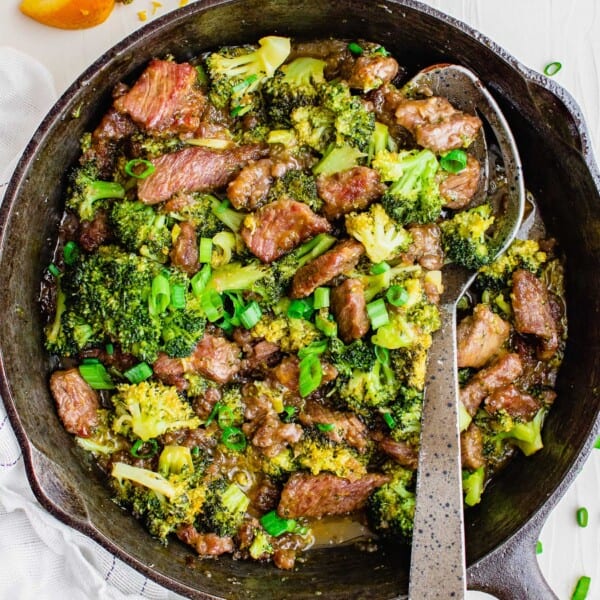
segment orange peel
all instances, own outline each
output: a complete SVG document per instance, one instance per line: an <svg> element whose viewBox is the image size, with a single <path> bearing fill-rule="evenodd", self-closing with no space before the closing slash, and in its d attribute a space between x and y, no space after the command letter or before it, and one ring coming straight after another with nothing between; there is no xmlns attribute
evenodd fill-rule
<svg viewBox="0 0 600 600"><path fill-rule="evenodd" d="M113 10L116 0L22 0L20 7L22 13L43 24L64 29L82 29L92 27L105 21Z"/></svg>

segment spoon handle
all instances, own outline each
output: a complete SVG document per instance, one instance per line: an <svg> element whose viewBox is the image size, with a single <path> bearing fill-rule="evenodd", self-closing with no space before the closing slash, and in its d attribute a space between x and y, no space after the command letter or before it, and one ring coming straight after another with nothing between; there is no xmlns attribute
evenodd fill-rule
<svg viewBox="0 0 600 600"><path fill-rule="evenodd" d="M456 334L455 301L440 304L441 327L430 349L421 429L419 458L420 464L417 477L417 502L414 522L410 572L409 598L413 600L453 599L462 600L466 592L463 504L461 475L460 442L458 419L458 385L456 363Z"/></svg>

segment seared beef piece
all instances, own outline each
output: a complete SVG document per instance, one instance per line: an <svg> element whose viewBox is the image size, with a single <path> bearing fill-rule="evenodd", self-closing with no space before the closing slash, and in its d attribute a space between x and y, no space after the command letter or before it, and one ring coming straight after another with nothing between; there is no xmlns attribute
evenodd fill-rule
<svg viewBox="0 0 600 600"><path fill-rule="evenodd" d="M106 366L111 366L115 367L122 372L136 365L140 361L133 355L128 353L122 352L118 346L116 346L110 355L104 348L91 348L83 350L79 352L79 358L97 358Z"/></svg>
<svg viewBox="0 0 600 600"><path fill-rule="evenodd" d="M285 198L274 201L259 209L245 219L240 233L244 241L252 253L264 262L269 263L279 258L310 238L320 233L329 232L332 228L327 220L315 214L306 204Z"/></svg>
<svg viewBox="0 0 600 600"><path fill-rule="evenodd" d="M543 360L547 360L553 356L559 346L558 327L552 313L552 309L547 288L541 280L527 270L519 269L513 273L512 279L513 281L511 297L515 320L515 327L518 332L524 334L530 334L540 338L543 344L538 350L538 357Z"/></svg>
<svg viewBox="0 0 600 600"><path fill-rule="evenodd" d="M501 388L494 390L485 400L484 406L488 413L494 414L503 409L509 415L514 418L525 421L531 420L539 410L540 406L540 401L527 393L520 390L513 384L510 384Z"/></svg>
<svg viewBox="0 0 600 600"><path fill-rule="evenodd" d="M199 447L208 450L214 448L218 442L216 438L208 433L205 428L199 428L195 429L184 429L168 432L160 436L159 440L162 445L170 445L183 446L189 448Z"/></svg>
<svg viewBox="0 0 600 600"><path fill-rule="evenodd" d="M358 279L348 279L333 289L331 295L331 310L338 325L338 335L344 342L349 343L354 340L362 338L368 331L370 327L370 323L366 310L366 302L362 285Z"/></svg>
<svg viewBox="0 0 600 600"><path fill-rule="evenodd" d="M463 468L470 469L477 469L485 464L485 460L483 452L483 438L481 430L475 423L471 423L467 429L461 433L461 458Z"/></svg>
<svg viewBox="0 0 600 600"><path fill-rule="evenodd" d="M431 150L438 155L450 150L464 147L468 141L475 138L482 124L478 117L465 113L454 108L447 99L435 96L426 99L416 100L404 100L397 106L395 114L397 123L404 127L412 133L418 145Z"/></svg>
<svg viewBox="0 0 600 600"><path fill-rule="evenodd" d="M497 389L501 388L515 381L523 373L523 367L518 354L512 353L502 355L489 366L481 370L474 375L460 391L460 398L463 404L471 416L475 414L479 406L484 399Z"/></svg>
<svg viewBox="0 0 600 600"><path fill-rule="evenodd" d="M140 468L151 470L156 470L158 466L158 457L156 454L151 457L141 458L137 458L132 455L130 449L125 450L119 450L107 456L98 457L102 462L101 467L106 474L111 473L113 465L118 462L120 462Z"/></svg>
<svg viewBox="0 0 600 600"><path fill-rule="evenodd" d="M111 236L111 231L108 222L108 217L106 211L101 210L96 213L93 220L89 221L81 221L78 233L79 243L84 250L88 252L92 252L107 241Z"/></svg>
<svg viewBox="0 0 600 600"><path fill-rule="evenodd" d="M417 262L424 268L430 270L438 270L442 268L444 261L444 254L441 242L441 231L438 225L432 223L423 225L412 225L408 229L413 241L406 252L402 255L405 262Z"/></svg>
<svg viewBox="0 0 600 600"><path fill-rule="evenodd" d="M205 332L204 336L197 345L191 356L185 360L186 370L191 370L222 384L228 383L239 371L241 367L240 352L240 348L234 343L229 341L223 337L213 335Z"/></svg>
<svg viewBox="0 0 600 600"><path fill-rule="evenodd" d="M299 359L295 356L288 356L281 361L281 363L272 369L270 379L286 388L291 392L298 393L299 389ZM337 377L338 373L337 369L329 363L321 361L322 372L321 385L322 386L332 381Z"/></svg>
<svg viewBox="0 0 600 600"><path fill-rule="evenodd" d="M403 147L412 142L410 133L403 127L397 123L395 113L398 106L405 98L401 92L392 85L385 84L379 88L370 92L367 97L371 104L377 120L388 126L389 132L398 142L399 146Z"/></svg>
<svg viewBox="0 0 600 600"><path fill-rule="evenodd" d="M301 423L306 426L312 426L318 424L330 424L334 426L333 430L321 432L326 436L333 441L337 443L344 442L358 450L359 452L364 453L368 446L368 432L366 427L355 413L338 411L324 406L318 402L313 400L308 400L305 405L304 409L300 412L298 417Z"/></svg>
<svg viewBox="0 0 600 600"><path fill-rule="evenodd" d="M245 408L244 417L246 421L259 421L269 414L276 414L270 396L260 392L258 387L251 383L247 383L242 388L242 397Z"/></svg>
<svg viewBox="0 0 600 600"><path fill-rule="evenodd" d="M221 391L217 388L208 388L205 393L201 396L194 398L193 403L193 409L197 416L204 420L208 418L215 405L221 398Z"/></svg>
<svg viewBox="0 0 600 600"><path fill-rule="evenodd" d="M98 423L99 396L82 377L76 367L71 369L55 371L50 378L50 388L56 404L58 414L67 432L82 437L89 437Z"/></svg>
<svg viewBox="0 0 600 600"><path fill-rule="evenodd" d="M167 354L160 352L152 367L154 374L161 382L167 385L172 385L176 387L178 391L182 391L188 388L188 381L184 378L185 368L183 362L180 358L170 358Z"/></svg>
<svg viewBox="0 0 600 600"><path fill-rule="evenodd" d="M396 441L389 437L383 437L378 441L378 445L381 450L399 464L409 469L414 470L418 467L418 451L411 445L406 442L400 441Z"/></svg>
<svg viewBox="0 0 600 600"><path fill-rule="evenodd" d="M332 220L350 212L364 209L371 203L383 194L385 187L380 181L379 174L375 170L361 166L357 166L350 169L329 175L319 175L316 182L318 194L324 203L322 211L327 219Z"/></svg>
<svg viewBox="0 0 600 600"><path fill-rule="evenodd" d="M269 368L274 366L280 361L280 349L278 345L264 340L255 343L247 352L246 350L242 361L241 370L243 374L266 374Z"/></svg>
<svg viewBox="0 0 600 600"><path fill-rule="evenodd" d="M199 253L195 225L189 221L184 221L179 224L180 232L173 245L170 255L171 263L183 271L190 276L194 275L199 269Z"/></svg>
<svg viewBox="0 0 600 600"><path fill-rule="evenodd" d="M479 368L484 366L501 348L508 339L510 334L510 325L496 314L492 312L487 305L480 304L475 307L473 314L464 318L457 327L457 355L458 367L470 367Z"/></svg>
<svg viewBox="0 0 600 600"><path fill-rule="evenodd" d="M194 137L199 138L218 139L228 141L233 145L234 143L231 139L231 134L225 125L204 120L202 120L194 133ZM206 117L203 114L203 119Z"/></svg>
<svg viewBox="0 0 600 600"><path fill-rule="evenodd" d="M284 486L277 511L280 516L286 518L311 517L321 517L327 515L341 515L351 513L363 508L372 491L389 481L389 476L376 473L370 473L359 479L353 481L327 473L321 473L315 476L302 473L294 473Z"/></svg>
<svg viewBox="0 0 600 600"><path fill-rule="evenodd" d="M114 102L115 108L120 112L129 114L133 120L145 129L158 132L181 133L194 131L198 128L202 112L206 103L206 97L196 85L197 73L196 69L188 63L178 63L156 59L151 61L147 68L129 91Z"/></svg>
<svg viewBox="0 0 600 600"><path fill-rule="evenodd" d="M318 287L326 284L339 275L346 273L354 268L364 253L364 248L362 244L352 239L348 239L338 243L328 251L308 263L299 269L294 276L290 296L294 298L302 298L308 296Z"/></svg>
<svg viewBox="0 0 600 600"><path fill-rule="evenodd" d="M296 550L292 549L287 549L276 549L273 553L272 558L273 562L277 568L284 570L291 570L295 567L296 554Z"/></svg>
<svg viewBox="0 0 600 600"><path fill-rule="evenodd" d="M280 494L278 487L267 477L265 476L260 482L258 486L250 491L249 495L251 500L251 506L261 513L265 513L275 509L278 503Z"/></svg>
<svg viewBox="0 0 600 600"><path fill-rule="evenodd" d="M348 49L347 43L340 40L328 39L323 40L295 43L288 60L293 60L294 58L307 56L320 59L326 61L326 66L324 72L327 79L332 79L340 75L342 71L346 71L346 65L351 65L354 61L354 57Z"/></svg>
<svg viewBox="0 0 600 600"><path fill-rule="evenodd" d="M445 207L454 210L463 208L467 206L477 191L479 186L481 171L480 165L477 159L468 154L467 164L465 168L458 173L448 175L440 184L440 192L442 196L446 201Z"/></svg>
<svg viewBox="0 0 600 600"><path fill-rule="evenodd" d="M263 454L268 457L275 457L287 446L296 443L302 436L303 432L302 427L296 424L288 423L283 423L273 411L265 417L253 422L247 422L243 424L242 429L246 435L251 438L252 445L260 449Z"/></svg>
<svg viewBox="0 0 600 600"><path fill-rule="evenodd" d="M380 87L382 84L391 82L397 74L399 67L397 61L391 56L374 55L358 57L354 63L348 82L350 87L366 91Z"/></svg>
<svg viewBox="0 0 600 600"><path fill-rule="evenodd" d="M192 193L179 192L175 194L167 201L161 206L160 212L163 213L179 212L192 205L196 203L197 201Z"/></svg>
<svg viewBox="0 0 600 600"><path fill-rule="evenodd" d="M271 175L272 161L269 159L262 159L248 165L243 168L233 181L228 184L227 193L228 198L236 209L254 210L265 202L273 180Z"/></svg>
<svg viewBox="0 0 600 600"><path fill-rule="evenodd" d="M257 145L248 145L225 150L216 150L203 147L192 147L160 156L152 161L156 170L147 178L138 182L138 196L141 201L147 204L154 204L168 199L177 192L208 192L222 187L229 182L233 175L249 161L258 159L267 154L269 150Z"/></svg>
<svg viewBox="0 0 600 600"><path fill-rule="evenodd" d="M227 553L231 553L235 550L232 537L220 537L213 533L199 533L193 525L189 524L180 527L176 533L178 538L185 543L193 547L200 556L218 556Z"/></svg>

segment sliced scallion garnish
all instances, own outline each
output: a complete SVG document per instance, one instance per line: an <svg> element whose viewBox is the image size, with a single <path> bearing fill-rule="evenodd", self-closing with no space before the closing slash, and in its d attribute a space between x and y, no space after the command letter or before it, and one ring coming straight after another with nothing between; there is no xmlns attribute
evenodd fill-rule
<svg viewBox="0 0 600 600"><path fill-rule="evenodd" d="M562 67L562 63L558 61L553 61L545 66L544 71L543 71L546 76L551 77L555 75L560 71Z"/></svg>
<svg viewBox="0 0 600 600"><path fill-rule="evenodd" d="M139 438L133 445L130 450L131 455L137 458L143 458L141 459L149 458L155 455L158 451L158 442L154 439L150 439L145 441Z"/></svg>
<svg viewBox="0 0 600 600"><path fill-rule="evenodd" d="M144 159L139 158L130 160L126 163L124 169L127 174L135 178L140 179L144 179L151 175L156 170L154 165L151 161ZM140 171L139 167L143 165L145 168Z"/></svg>
<svg viewBox="0 0 600 600"><path fill-rule="evenodd" d="M115 385L103 364L99 362L94 363L85 363L78 366L79 372L82 377L93 389L102 390L114 389Z"/></svg>
<svg viewBox="0 0 600 600"><path fill-rule="evenodd" d="M153 372L151 367L145 362L140 362L138 364L123 372L123 374L132 384L136 384L146 380L147 379L152 376Z"/></svg>
<svg viewBox="0 0 600 600"><path fill-rule="evenodd" d="M235 427L226 427L223 431L221 437L221 441L228 449L236 451L242 451L246 448L247 442L246 438L244 434L239 428Z"/></svg>
<svg viewBox="0 0 600 600"><path fill-rule="evenodd" d="M260 320L262 313L261 309L259 305L256 301L252 301L239 312L239 318L241 323L246 329L250 329L256 325Z"/></svg>
<svg viewBox="0 0 600 600"><path fill-rule="evenodd" d="M455 149L443 155L440 159L440 165L443 170L453 174L458 173L465 169L468 160L467 153L463 150L459 149Z"/></svg>
<svg viewBox="0 0 600 600"><path fill-rule="evenodd" d="M389 322L389 315L384 300L380 298L367 304L366 309L373 329L375 330Z"/></svg>
<svg viewBox="0 0 600 600"><path fill-rule="evenodd" d="M299 368L299 392L302 398L307 396L318 388L322 379L322 367L317 354L312 353L308 355L300 361Z"/></svg>

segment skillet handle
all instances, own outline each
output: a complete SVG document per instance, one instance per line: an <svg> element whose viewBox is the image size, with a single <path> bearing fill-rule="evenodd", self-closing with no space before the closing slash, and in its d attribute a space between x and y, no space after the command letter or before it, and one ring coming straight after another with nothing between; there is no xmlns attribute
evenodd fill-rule
<svg viewBox="0 0 600 600"><path fill-rule="evenodd" d="M493 595L500 600L558 600L541 573L536 556L535 548L546 514L538 514L520 531L496 550L468 569L468 588L488 593Z"/></svg>

